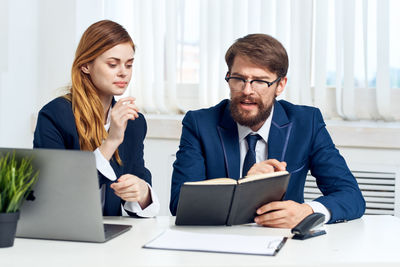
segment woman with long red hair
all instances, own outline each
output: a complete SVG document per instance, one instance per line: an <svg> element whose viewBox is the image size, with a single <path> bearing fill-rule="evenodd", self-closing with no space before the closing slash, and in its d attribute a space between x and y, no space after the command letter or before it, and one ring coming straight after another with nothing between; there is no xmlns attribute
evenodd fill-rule
<svg viewBox="0 0 400 267"><path fill-rule="evenodd" d="M99 181L103 205L103 216L118 216L123 214L123 210L131 216L149 217L154 216L158 213L159 205L155 192L151 189L151 174L144 166L143 151L144 147L143 143L147 130L145 118L138 110L133 97L125 97L116 102L113 96L119 96L124 93L131 79L132 73L132 65L134 60L135 46L127 31L120 24L107 20L102 20L91 25L83 34L76 51L71 73L72 84L69 93L53 100L43 107L39 113L34 138L34 148L76 149L94 151L99 177Z"/></svg>

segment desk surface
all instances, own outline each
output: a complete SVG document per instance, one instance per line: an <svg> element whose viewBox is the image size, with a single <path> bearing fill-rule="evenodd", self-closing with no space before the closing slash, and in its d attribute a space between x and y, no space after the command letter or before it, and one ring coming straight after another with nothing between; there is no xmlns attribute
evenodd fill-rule
<svg viewBox="0 0 400 267"><path fill-rule="evenodd" d="M143 245L156 237L168 228L189 230L195 232L237 234L260 235L282 235L291 236L289 229L277 229L261 227L251 225L207 227L178 227L174 225L174 217L161 216L156 218L146 219L138 219L123 217L109 217L105 219L106 223L132 224L133 228L122 235L103 244L78 242L56 241L16 238L13 248L0 249L0 266L117 266L262 266L338 266L396 266L400 266L400 246L398 242L400 235L400 218L384 215L378 216L365 216L360 219L344 223L324 226L328 234L303 241L289 239L281 251L275 256L259 256L164 250L142 249Z"/></svg>

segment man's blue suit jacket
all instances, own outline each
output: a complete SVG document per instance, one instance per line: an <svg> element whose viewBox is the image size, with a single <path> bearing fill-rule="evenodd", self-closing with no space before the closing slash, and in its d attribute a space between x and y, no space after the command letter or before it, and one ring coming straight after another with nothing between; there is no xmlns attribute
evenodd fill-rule
<svg viewBox="0 0 400 267"><path fill-rule="evenodd" d="M34 135L33 147L38 148L69 149L80 150L79 139L77 131L71 102L62 97L59 97L50 102L40 110ZM119 166L114 157L110 162L111 165L118 179L122 174L133 174L144 180L151 185L151 173L145 168L143 156L143 151L144 147L143 142L147 131L147 127L145 119L143 115L139 113L139 117L133 121L129 120L125 131L123 143L118 147L119 154L123 164ZM103 216L121 216L121 205L125 202L119 198L110 187L111 181L98 172L100 186L106 184L105 201L103 211ZM133 212L127 211L130 216L137 216Z"/></svg>
<svg viewBox="0 0 400 267"><path fill-rule="evenodd" d="M287 162L287 170L292 173L284 199L304 203L304 188L306 176L308 171L316 178L317 184L324 196L314 199L322 204L332 213L329 223L358 218L362 216L365 210L365 202L354 177L347 166L345 161L336 148L327 131L319 109L305 106L294 105L286 101L281 100L275 102L273 116L268 141L268 158ZM179 198L180 188L184 182L224 177L228 177L236 179L240 178L240 152L238 138L238 130L236 122L232 119L229 108L230 100L224 100L212 108L188 112L182 121L183 127L179 150L176 155L172 177L170 208L172 214L175 215Z"/></svg>

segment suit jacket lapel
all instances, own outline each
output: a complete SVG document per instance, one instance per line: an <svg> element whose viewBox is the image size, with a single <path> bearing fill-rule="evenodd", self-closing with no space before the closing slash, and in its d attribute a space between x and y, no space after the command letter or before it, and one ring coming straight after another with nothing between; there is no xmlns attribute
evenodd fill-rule
<svg viewBox="0 0 400 267"><path fill-rule="evenodd" d="M268 139L268 159L276 159L280 161L284 161L287 147L292 127L292 122L290 122L285 111L280 103L277 100L274 105L274 111L270 131Z"/></svg>
<svg viewBox="0 0 400 267"><path fill-rule="evenodd" d="M217 130L222 144L224 155L225 165L227 176L231 178L238 179L240 178L240 151L238 139L238 131L236 122L232 118L230 114L229 104L227 104L220 120Z"/></svg>

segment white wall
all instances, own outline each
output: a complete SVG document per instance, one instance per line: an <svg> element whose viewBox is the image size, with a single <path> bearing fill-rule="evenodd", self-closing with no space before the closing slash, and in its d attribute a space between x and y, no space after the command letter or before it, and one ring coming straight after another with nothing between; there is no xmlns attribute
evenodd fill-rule
<svg viewBox="0 0 400 267"><path fill-rule="evenodd" d="M7 54L2 59L4 66L0 71L0 146L9 146L26 147L31 145L30 130L30 116L34 111L36 107L38 78L37 52L38 48L38 37L37 33L38 27L37 19L38 10L37 1L22 0L18 1L10 1L3 3L8 12L6 24L6 34L5 39L0 42L5 42Z"/></svg>
<svg viewBox="0 0 400 267"><path fill-rule="evenodd" d="M32 135L33 119L38 111L47 101L63 93L60 88L69 84L70 70L75 48L75 1L27 0L8 1L2 0L1 7L6 14L1 20L2 40L4 50L7 54L2 54L0 74L0 147L32 147Z"/></svg>
<svg viewBox="0 0 400 267"><path fill-rule="evenodd" d="M37 111L46 103L55 97L64 93L64 87L70 84L70 72L75 51L76 45L76 40L75 27L76 29L75 1L49 0L40 0L38 6L39 11L37 19L39 28L37 32L38 40L37 62L38 76L39 77L37 90L38 94L37 105Z"/></svg>
<svg viewBox="0 0 400 267"><path fill-rule="evenodd" d="M161 207L160 210L160 215L170 215L169 206L170 193L172 172L172 165L175 159L175 155L178 149L179 140L173 139L147 138L145 142L145 163L147 168L151 171L152 175L152 185L154 190L156 191L159 198Z"/></svg>

